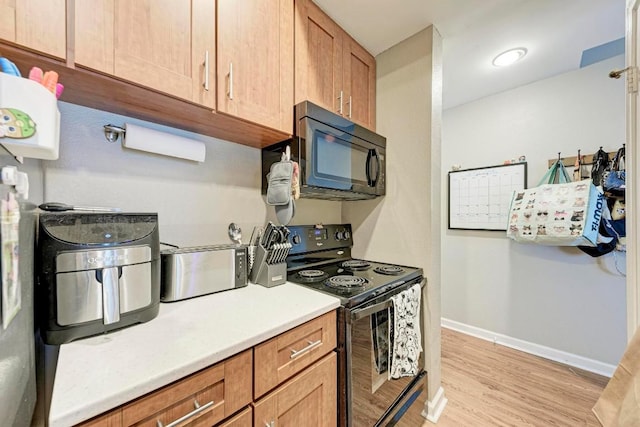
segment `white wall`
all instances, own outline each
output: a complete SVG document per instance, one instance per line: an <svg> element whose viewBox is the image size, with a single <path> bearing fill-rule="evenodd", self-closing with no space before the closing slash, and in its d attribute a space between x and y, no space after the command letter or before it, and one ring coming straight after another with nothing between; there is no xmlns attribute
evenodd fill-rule
<svg viewBox="0 0 640 427"><path fill-rule="evenodd" d="M426 369L428 373L428 396L431 404L440 387L440 222L440 198L434 197L430 188L440 188L440 156L441 72L441 38L435 28L429 27L377 56L377 132L387 137L386 158L386 196L375 200L343 203L343 221L352 223L354 230L354 246L352 252L355 257L391 263L423 267L427 284L424 294L426 313L424 332ZM441 408L428 407L429 415Z"/></svg>
<svg viewBox="0 0 640 427"><path fill-rule="evenodd" d="M461 231L447 230L445 221L442 245L442 312L443 318L606 364L617 365L626 345L625 279L616 271L614 254L594 259L575 248L548 247L515 243L507 239L503 232ZM619 56L582 69L537 82L444 111L442 164L444 172L456 163L468 168L502 164L504 160L526 155L528 163L528 186L535 186L548 167L547 161L556 157L559 151L565 156L575 156L580 148L583 154L594 153L601 146L608 151L616 151L625 140L624 79L610 80L607 75L611 69L624 67L624 58ZM442 186L443 215L447 215L447 188ZM620 268L624 271L625 256L617 253Z"/></svg>
<svg viewBox="0 0 640 427"><path fill-rule="evenodd" d="M227 233L228 223L235 222L242 227L244 242L248 241L253 227L275 219L273 208L265 205L261 192L261 165L260 150L200 135L71 104L60 103L61 118L60 157L55 161L43 161L45 200L77 204L119 207L128 212L159 212L160 240L183 246L223 243L230 243ZM120 142L108 143L103 134L103 125L110 123L121 126L125 121L203 141L206 146L206 162L199 163L122 148ZM293 223L299 224L320 222L333 223L340 221L341 213L340 203L299 199Z"/></svg>

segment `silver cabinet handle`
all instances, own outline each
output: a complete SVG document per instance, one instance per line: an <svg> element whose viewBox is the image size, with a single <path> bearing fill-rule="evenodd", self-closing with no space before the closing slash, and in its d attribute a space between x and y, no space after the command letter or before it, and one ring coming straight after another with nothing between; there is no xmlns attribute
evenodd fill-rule
<svg viewBox="0 0 640 427"><path fill-rule="evenodd" d="M265 426L268 427L275 427L275 422L272 420L271 422L265 423Z"/></svg>
<svg viewBox="0 0 640 427"><path fill-rule="evenodd" d="M102 291L103 313L103 324L107 325L115 323L120 320L120 299L118 277L118 267L102 268Z"/></svg>
<svg viewBox="0 0 640 427"><path fill-rule="evenodd" d="M211 401L201 406L199 404L195 399L194 404L195 409L191 412L185 415L165 426L164 426L160 420L157 420L157 427L174 427L180 424L186 420L202 412L210 407L214 404L214 401Z"/></svg>
<svg viewBox="0 0 640 427"><path fill-rule="evenodd" d="M348 118L351 118L352 116L352 96L349 96L349 102L348 100L349 109Z"/></svg>
<svg viewBox="0 0 640 427"><path fill-rule="evenodd" d="M205 51L204 69L204 73L205 73L203 86L205 90L205 91L209 91L209 50Z"/></svg>
<svg viewBox="0 0 640 427"><path fill-rule="evenodd" d="M229 89L227 93L229 99L232 100L233 100L233 65L230 61L229 66Z"/></svg>
<svg viewBox="0 0 640 427"><path fill-rule="evenodd" d="M340 102L339 105L338 113L341 115L343 114L343 91L341 90L338 98Z"/></svg>
<svg viewBox="0 0 640 427"><path fill-rule="evenodd" d="M319 340L314 342L310 341L307 341L308 345L302 349L297 351L291 348L291 352L290 359L294 359L311 350L317 347L322 344L322 340Z"/></svg>

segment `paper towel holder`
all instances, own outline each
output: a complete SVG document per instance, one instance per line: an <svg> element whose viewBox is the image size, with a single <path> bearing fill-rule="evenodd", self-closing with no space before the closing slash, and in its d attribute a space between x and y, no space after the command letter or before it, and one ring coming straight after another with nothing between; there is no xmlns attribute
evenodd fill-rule
<svg viewBox="0 0 640 427"><path fill-rule="evenodd" d="M104 130L104 135L108 142L112 143L117 142L120 136L125 134L126 132L125 128L110 124L103 126Z"/></svg>

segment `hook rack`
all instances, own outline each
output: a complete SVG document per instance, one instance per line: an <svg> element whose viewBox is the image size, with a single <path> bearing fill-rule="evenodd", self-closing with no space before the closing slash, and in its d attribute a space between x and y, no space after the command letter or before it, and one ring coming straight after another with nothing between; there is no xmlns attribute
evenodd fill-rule
<svg viewBox="0 0 640 427"><path fill-rule="evenodd" d="M550 167L557 161L561 160L565 167L572 167L576 164L577 156L574 156L562 158L561 156L561 152L558 152L558 159L548 159L548 167ZM583 165L593 165L593 160L594 154L582 155L583 161L580 163ZM612 152L608 152L608 153L611 160L615 156L617 151ZM578 154L580 155L580 150L578 150ZM599 148L602 149L602 146Z"/></svg>

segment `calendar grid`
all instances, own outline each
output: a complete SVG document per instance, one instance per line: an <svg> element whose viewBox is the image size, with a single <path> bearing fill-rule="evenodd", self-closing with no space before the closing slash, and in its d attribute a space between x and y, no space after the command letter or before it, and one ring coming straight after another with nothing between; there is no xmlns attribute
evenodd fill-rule
<svg viewBox="0 0 640 427"><path fill-rule="evenodd" d="M449 172L448 176L449 190L449 218L448 229L479 230L507 230L508 215L513 192L522 190L526 188L527 169L527 162L522 163L476 168Z"/></svg>

